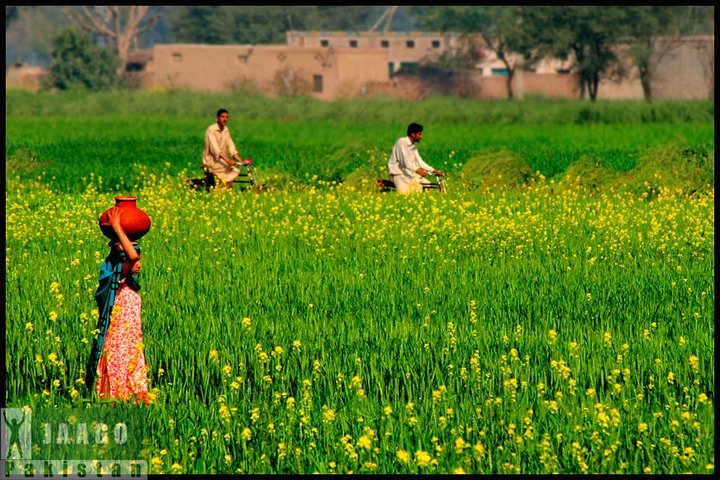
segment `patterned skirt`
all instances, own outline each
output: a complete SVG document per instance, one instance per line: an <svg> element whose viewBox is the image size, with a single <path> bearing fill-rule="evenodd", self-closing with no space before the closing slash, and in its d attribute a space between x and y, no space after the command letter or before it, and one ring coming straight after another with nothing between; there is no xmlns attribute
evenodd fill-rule
<svg viewBox="0 0 720 480"><path fill-rule="evenodd" d="M146 405L150 403L148 393L147 373L149 369L145 362L141 323L141 299L138 293L128 286L122 281L116 295L109 326L97 370L97 378L96 389L101 399L116 399L124 401L135 398L137 402L143 401Z"/></svg>

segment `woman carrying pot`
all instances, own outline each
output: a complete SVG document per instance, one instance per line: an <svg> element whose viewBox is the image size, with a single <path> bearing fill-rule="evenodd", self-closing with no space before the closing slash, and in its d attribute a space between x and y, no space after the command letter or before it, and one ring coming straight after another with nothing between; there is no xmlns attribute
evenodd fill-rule
<svg viewBox="0 0 720 480"><path fill-rule="evenodd" d="M109 243L111 251L101 266L98 288L95 295L99 310L98 335L94 342L86 373L86 384L89 389L95 389L101 399L134 400L149 404L147 373L149 369L145 362L141 323L141 299L138 293L140 287L136 278L141 266L139 246L129 238L121 225L121 219L124 209L116 206L107 211L100 219L100 227L111 227L117 239Z"/></svg>

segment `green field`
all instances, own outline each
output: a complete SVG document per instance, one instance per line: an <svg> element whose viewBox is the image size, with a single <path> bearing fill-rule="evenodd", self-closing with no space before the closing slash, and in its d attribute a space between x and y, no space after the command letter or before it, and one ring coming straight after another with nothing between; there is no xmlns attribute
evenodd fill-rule
<svg viewBox="0 0 720 480"><path fill-rule="evenodd" d="M93 294L106 247L96 220L118 194L134 194L154 225L142 241L143 334L155 402L147 408L125 406L144 415L151 437L141 452L153 473L714 473L714 108L712 102L607 103L532 101L522 102L357 100L325 103L304 99L266 99L245 95L194 95L184 92L32 95L9 90L6 102L6 406L66 409L98 405L80 381L97 319ZM203 132L221 106L231 111L230 128L243 156L254 158L264 191L198 192L184 187L183 178L198 175ZM411 120L426 126L420 154L432 166L448 171L449 192L406 197L375 191L371 180L384 176L389 150Z"/></svg>

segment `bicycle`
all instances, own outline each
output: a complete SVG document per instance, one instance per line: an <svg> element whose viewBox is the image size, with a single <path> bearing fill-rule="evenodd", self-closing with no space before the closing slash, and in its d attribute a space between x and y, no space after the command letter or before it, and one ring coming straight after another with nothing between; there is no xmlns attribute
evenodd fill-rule
<svg viewBox="0 0 720 480"><path fill-rule="evenodd" d="M428 175L435 177L435 181L427 183L421 183L422 189L423 192L431 190L436 190L440 193L447 193L447 187L446 174L442 172L435 174L428 171ZM396 191L396 186L392 181L385 179L378 179L374 181L376 186L380 192L385 192Z"/></svg>

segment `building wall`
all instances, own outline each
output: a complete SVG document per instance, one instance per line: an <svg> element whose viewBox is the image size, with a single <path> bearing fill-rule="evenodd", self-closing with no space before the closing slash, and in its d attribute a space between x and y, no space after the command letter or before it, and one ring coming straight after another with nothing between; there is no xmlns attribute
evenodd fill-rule
<svg viewBox="0 0 720 480"><path fill-rule="evenodd" d="M454 33L424 32L355 32L333 31L328 32L312 31L303 32L297 31L290 31L286 34L288 46L299 48L351 48L355 49L372 48L384 48L388 54L388 71L397 72L401 69L403 63L409 63L416 64L429 59L437 59L447 48L457 48L462 42L464 37ZM356 47L350 46L353 41Z"/></svg>
<svg viewBox="0 0 720 480"><path fill-rule="evenodd" d="M703 37L699 36L689 38L681 45L669 52L658 65L655 80L653 84L653 99L673 99L677 98L694 99L709 99L714 98L714 37Z"/></svg>
<svg viewBox="0 0 720 480"><path fill-rule="evenodd" d="M519 72L517 75L518 96L538 96L550 98L567 99L572 99L579 98L579 82L577 76L573 74L541 73L526 72Z"/></svg>
<svg viewBox="0 0 720 480"><path fill-rule="evenodd" d="M153 64L148 68L152 73L151 85L157 87L177 87L209 92L223 92L244 84L249 84L270 95L286 95L305 94L324 99L360 95L367 81L386 81L390 78L387 69L387 51L383 49L315 48L294 48L281 45L212 45L175 44L153 46Z"/></svg>
<svg viewBox="0 0 720 480"><path fill-rule="evenodd" d="M479 44L479 38L432 32L389 32L385 33L353 32L287 32L288 45L207 45L189 44L155 45L145 69L130 72L134 80L143 87L175 87L210 92L226 92L246 83L267 94L277 96L303 94L326 100L336 98L380 94L411 98L422 98L429 95L459 95L467 97L495 99L506 98L505 76L497 73L505 66L486 48L477 48L481 52L475 69L448 78L444 85L437 79L412 78L402 74L411 71L400 67L404 63L418 63L437 56L449 48L459 48L469 40ZM653 99L706 99L714 97L714 36L684 37L681 43L660 59L653 85ZM547 59L538 64L533 72L517 70L514 81L514 98L521 99L527 96L543 96L553 98L579 98L580 88L576 75L560 73L571 68L572 60ZM644 99L637 68L626 62L627 77L617 82L610 74L600 80L598 99L607 100ZM42 71L24 66L11 66L6 73L6 87L37 89ZM358 42L356 47L349 47L350 39ZM414 41L414 48L407 48L407 41ZM320 46L327 39L329 47ZM149 56L145 55L138 65Z"/></svg>
<svg viewBox="0 0 720 480"><path fill-rule="evenodd" d="M16 88L31 91L39 91L41 84L41 78L47 73L39 67L26 65L19 63L10 65L6 72L6 88Z"/></svg>

